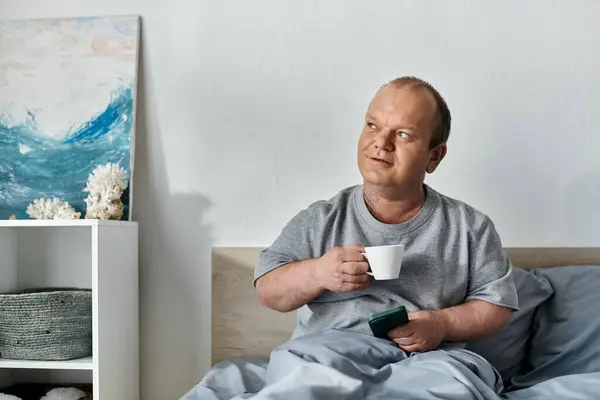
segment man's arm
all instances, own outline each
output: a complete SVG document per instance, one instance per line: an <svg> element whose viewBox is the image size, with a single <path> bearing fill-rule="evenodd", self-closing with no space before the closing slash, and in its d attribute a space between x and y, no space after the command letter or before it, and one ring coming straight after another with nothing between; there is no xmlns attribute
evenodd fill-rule
<svg viewBox="0 0 600 400"><path fill-rule="evenodd" d="M404 350L408 352L422 352L436 349L442 341L457 342L464 342L479 339L489 335L499 330L509 321L511 313L510 309L479 300L470 300L461 305L437 311L418 311L409 313L409 322L390 331L388 335L393 340Z"/></svg>
<svg viewBox="0 0 600 400"><path fill-rule="evenodd" d="M315 280L314 269L317 261L313 259L303 261L293 262L278 268L268 273L257 280L256 285L256 289L261 303L267 307L282 312L287 312L292 311L302 306L322 294L324 290L319 286Z"/></svg>
<svg viewBox="0 0 600 400"><path fill-rule="evenodd" d="M315 250L315 220L311 208L301 211L286 224L272 245L261 252L254 274L254 284L261 304L276 311L287 312L297 309L319 295L321 291L315 281L314 270L317 257Z"/></svg>
<svg viewBox="0 0 600 400"><path fill-rule="evenodd" d="M512 311L508 308L495 305L485 301L477 300L470 300L461 305L449 308L435 312L441 324L444 334L443 341L462 342L477 340L490 335L498 331L509 322Z"/></svg>
<svg viewBox="0 0 600 400"><path fill-rule="evenodd" d="M295 310L320 295L326 290L338 292L345 292L357 290L367 286L371 279L367 272L369 268L368 264L362 253L364 249L358 245L350 245L348 246L332 248L322 257L289 263L279 267L265 274L256 281L256 288L262 304L277 311L286 312Z"/></svg>

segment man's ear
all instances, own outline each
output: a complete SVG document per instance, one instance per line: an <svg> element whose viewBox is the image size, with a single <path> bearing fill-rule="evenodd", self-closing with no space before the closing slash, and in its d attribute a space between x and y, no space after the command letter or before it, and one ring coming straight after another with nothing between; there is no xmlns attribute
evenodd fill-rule
<svg viewBox="0 0 600 400"><path fill-rule="evenodd" d="M447 145L444 143L439 145L430 151L430 159L426 169L426 172L430 174L434 172L445 156L447 152Z"/></svg>

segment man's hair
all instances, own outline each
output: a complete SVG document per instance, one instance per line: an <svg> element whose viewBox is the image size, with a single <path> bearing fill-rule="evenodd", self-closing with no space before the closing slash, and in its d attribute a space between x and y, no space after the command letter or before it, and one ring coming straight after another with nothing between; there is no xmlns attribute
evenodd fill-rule
<svg viewBox="0 0 600 400"><path fill-rule="evenodd" d="M443 143L447 142L450 134L451 122L451 114L448 106L446 102L439 92L429 83L419 78L411 76L406 76L404 77L396 78L390 81L382 87L391 85L398 87L398 88L408 86L411 88L419 88L427 90L433 95L437 106L438 122L434 132L430 143L430 147L433 148Z"/></svg>

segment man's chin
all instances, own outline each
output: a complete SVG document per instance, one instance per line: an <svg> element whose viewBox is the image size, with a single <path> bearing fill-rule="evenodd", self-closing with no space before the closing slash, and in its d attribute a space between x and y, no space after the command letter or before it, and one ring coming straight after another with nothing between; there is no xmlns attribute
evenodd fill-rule
<svg viewBox="0 0 600 400"><path fill-rule="evenodd" d="M399 185L392 176L384 171L376 170L372 170L361 173L364 183L376 186L395 186Z"/></svg>

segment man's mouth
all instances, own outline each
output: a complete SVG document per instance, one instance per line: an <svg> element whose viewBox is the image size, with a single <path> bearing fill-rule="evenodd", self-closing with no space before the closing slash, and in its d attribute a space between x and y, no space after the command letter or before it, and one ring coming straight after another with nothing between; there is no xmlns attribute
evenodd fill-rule
<svg viewBox="0 0 600 400"><path fill-rule="evenodd" d="M375 157L371 157L370 156L371 160L382 163L389 165L393 165L392 163L381 158Z"/></svg>

